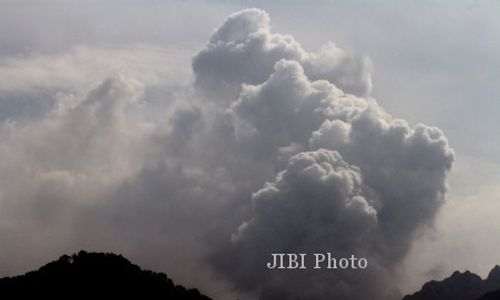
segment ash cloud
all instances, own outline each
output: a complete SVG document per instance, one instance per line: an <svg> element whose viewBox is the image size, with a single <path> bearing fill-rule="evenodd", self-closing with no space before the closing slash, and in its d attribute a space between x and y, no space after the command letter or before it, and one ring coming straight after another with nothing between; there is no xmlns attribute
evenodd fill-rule
<svg viewBox="0 0 500 300"><path fill-rule="evenodd" d="M331 68L319 75L318 66L335 66L346 57L343 51L331 48L320 64L311 63L310 57L293 38L270 33L268 15L262 11L247 10L230 16L214 34L206 48L194 60L197 82L203 86L207 70L218 75L210 77L212 88L220 80L226 85L234 81L242 82L237 97L228 108L237 142L256 145L275 167L277 175L252 194L252 211L248 219L241 223L225 246L214 254L213 263L242 289L260 290L260 299L321 299L336 297L343 299L389 299L397 297L394 269L405 257L416 233L430 225L443 202L446 189L445 179L454 159L454 154L442 132L436 128L423 125L410 126L406 121L389 116L372 98L367 97L369 86L362 68ZM275 272L264 269L271 253L314 253L319 251L331 251L342 257L352 253L369 258L371 270L334 273L317 271ZM239 57L231 66L231 74L222 66L219 70L218 57ZM362 61L349 61L352 66L363 66ZM349 78L347 86L342 78Z"/></svg>
<svg viewBox="0 0 500 300"><path fill-rule="evenodd" d="M234 298L226 283L213 279L215 273L225 279L237 294L247 293L261 299L390 299L398 296L395 272L404 259L416 234L430 226L444 200L447 174L454 160L454 153L440 129L420 124L413 126L386 113L371 96L370 62L328 43L317 52L308 52L291 36L272 32L268 13L257 9L248 9L230 15L214 32L205 48L195 55L192 63L194 83L161 98L157 94L170 89L176 76L162 77L161 73L143 74L144 66L134 68L135 79L120 75L102 78L100 83L83 87L73 81L53 97L54 105L36 118L3 122L0 134L1 174L11 174L0 181L0 238L11 241L0 264L8 266L7 255L13 255L21 245L30 245L22 250L45 248L49 253L81 247L120 252L147 266L158 264L181 283L198 286L209 295L222 287L227 298ZM306 252L328 251L341 255L355 254L369 258L370 266L366 271L329 271L271 272L264 268L271 252ZM22 84L3 85L5 90L22 89L38 79L21 71ZM60 87L61 81L54 79L43 86ZM27 220L21 229L15 229L20 218Z"/></svg>
<svg viewBox="0 0 500 300"><path fill-rule="evenodd" d="M259 84L265 81L273 72L274 64L282 59L295 60L303 66L308 77L314 80L325 79L335 84L347 92L361 96L369 95L372 87L369 62L366 58L360 59L348 53L331 43L326 44L316 53L307 51L291 36L272 32L269 15L264 11L257 9L248 9L243 12L235 13L227 17L223 24L213 33L206 48L196 55L193 61L193 67L196 77L195 84L206 93L217 98L223 90L223 96L232 97L237 93L242 83L253 84Z"/></svg>

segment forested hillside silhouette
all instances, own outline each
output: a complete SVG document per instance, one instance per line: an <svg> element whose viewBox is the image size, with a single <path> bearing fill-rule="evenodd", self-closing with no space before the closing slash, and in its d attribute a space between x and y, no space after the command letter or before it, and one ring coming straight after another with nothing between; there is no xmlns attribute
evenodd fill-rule
<svg viewBox="0 0 500 300"><path fill-rule="evenodd" d="M71 256L65 255L57 260L49 263L38 270L30 272L20 276L0 278L0 299L17 299L28 297L35 299L62 297L69 299L85 296L97 299L101 296L118 297L134 297L138 299L211 300L210 298L201 294L197 289L187 289L179 285L175 285L171 279L164 274L141 269L122 256L110 253L90 253L82 251Z"/></svg>
<svg viewBox="0 0 500 300"><path fill-rule="evenodd" d="M487 278L483 279L479 276L469 271L461 272L456 271L449 277L441 281L431 281L424 284L421 290L411 295L406 296L401 300L500 300L500 266L496 265L489 273Z"/></svg>

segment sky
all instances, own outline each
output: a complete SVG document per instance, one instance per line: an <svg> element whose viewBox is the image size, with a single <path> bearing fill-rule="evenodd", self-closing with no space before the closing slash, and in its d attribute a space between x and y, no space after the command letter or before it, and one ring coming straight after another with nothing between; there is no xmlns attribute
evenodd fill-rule
<svg viewBox="0 0 500 300"><path fill-rule="evenodd" d="M290 190L328 201L307 203L332 210L348 219L337 225L338 216L325 216L334 228L343 228L365 242L355 245L358 253L375 252L381 280L374 285L398 289L402 294L416 290L427 280L444 278L456 270L470 270L484 276L500 259L500 217L500 158L499 121L500 69L500 5L493 1L222 1L22 1L1 0L0 21L0 235L5 244L0 255L0 276L28 271L64 253L83 249L119 252L144 267L166 272L180 283L197 287L217 299L274 299L285 288L306 280L303 275L265 277L252 267L261 254L251 246L256 242L280 248L296 247L328 246L342 252L340 246L294 239L299 231L306 235L331 234L340 242L344 239L312 221L293 225L288 221L299 213L293 209L283 210L283 199L300 206L304 201ZM327 278L318 291L356 296L353 291L330 283L344 280L350 286L373 280L373 275L333 278L307 274ZM405 208L419 211L408 225L388 216L393 194L408 200L393 210L404 214ZM271 244L270 227L282 235L283 244ZM255 58L250 64L234 45L238 43ZM330 166L318 173L305 172L307 165ZM307 109L307 103L325 111L320 119ZM375 136L373 152L362 152L370 136ZM333 179L331 186L313 180L315 175ZM270 222L282 214L286 230ZM390 226L400 226L402 232L386 237ZM340 110L329 112L319 98ZM245 260L239 273L229 266ZM340 198L347 208L330 208ZM307 290L304 299L322 298ZM400 131L407 133L404 141L396 142ZM262 9L248 13L235 13L247 8ZM391 177L376 179L380 174L395 174ZM376 293L381 289L366 285Z"/></svg>

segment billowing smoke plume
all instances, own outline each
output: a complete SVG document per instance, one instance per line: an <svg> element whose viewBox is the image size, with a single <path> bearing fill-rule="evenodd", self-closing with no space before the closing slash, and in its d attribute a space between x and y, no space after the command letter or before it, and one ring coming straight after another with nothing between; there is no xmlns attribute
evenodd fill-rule
<svg viewBox="0 0 500 300"><path fill-rule="evenodd" d="M368 95L371 89L371 78L369 72L370 65L366 59L357 59L331 43L322 47L318 53L311 53L304 50L301 46L292 36L272 33L268 14L261 10L246 10L246 11L229 16L211 37L208 46L196 56L193 62L193 68L196 74L196 85L210 94L224 90L231 96L239 89L242 83L251 84L259 84L265 81L273 71L274 64L282 59L295 60L303 66L308 77L312 80L324 79L333 83L348 93L361 96Z"/></svg>
<svg viewBox="0 0 500 300"><path fill-rule="evenodd" d="M253 145L276 169L276 176L252 194L252 213L241 223L225 246L214 254L214 265L240 288L260 291L261 299L385 299L397 296L393 275L394 267L405 257L415 233L431 222L442 202L446 189L445 178L453 160L453 154L441 130L420 124L412 128L403 120L393 118L368 96L371 81L365 63L330 45L322 49L319 54L305 52L292 37L271 33L267 13L257 10L247 10L230 16L213 35L207 47L194 60L197 84L204 90L216 91L238 85L237 98L226 107L237 143ZM352 254L369 258L370 268L363 271L270 271L264 266L273 253L314 253L319 251L330 251L341 257L348 257Z"/></svg>
<svg viewBox="0 0 500 300"><path fill-rule="evenodd" d="M134 68L134 79L119 75L103 78L100 83L72 82L63 88L60 76L49 76L51 62L44 62L35 75L24 76L22 70L32 70L39 60L22 62L23 69L11 63L21 79L14 84L0 86L0 92L21 95L37 93L41 90L52 96L54 105L27 118L5 117L0 132L0 240L9 242L2 246L0 269L14 268L9 257L31 257L30 251L46 251L52 255L83 248L121 252L151 266L163 262L160 267L182 283L197 286L209 294L221 289L213 287L213 271L225 278L236 291L257 295L259 299L389 299L397 295L395 270L405 257L416 234L431 224L444 199L447 173L454 159L453 152L440 129L419 124L414 126L385 112L370 95L371 81L369 61L350 54L329 43L316 53L305 51L292 36L272 33L268 14L255 8L231 14L213 34L208 43L193 59L194 85L171 84L175 76L166 78L147 69L158 67L157 51L149 68ZM329 251L340 257L354 255L368 258L369 266L366 270L319 270L273 271L265 268L271 253L313 252ZM106 60L122 59L117 65L130 65L130 56L106 56ZM78 80L90 76L66 76ZM66 67L65 57L57 60ZM73 75L81 70L75 66Z"/></svg>

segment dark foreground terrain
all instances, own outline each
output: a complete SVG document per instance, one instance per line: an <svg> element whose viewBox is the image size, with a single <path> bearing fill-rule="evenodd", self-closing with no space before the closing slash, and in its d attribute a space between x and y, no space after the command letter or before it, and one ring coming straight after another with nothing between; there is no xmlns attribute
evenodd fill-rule
<svg viewBox="0 0 500 300"><path fill-rule="evenodd" d="M139 299L210 300L196 289L187 289L174 283L165 274L144 270L130 262L121 255L106 253L89 253L82 251L71 256L65 255L61 257L56 261L49 263L38 270L14 277L0 278L0 299L46 299L61 298L70 299L83 296L92 299L100 299L105 296L115 299L119 297L133 297Z"/></svg>
<svg viewBox="0 0 500 300"><path fill-rule="evenodd" d="M53 262L49 263L37 270L19 276L0 278L0 299L69 299L81 297L87 297L91 299L100 299L104 296L114 299L121 297L130 297L138 299L202 300L212 300L208 297L203 295L196 289L187 289L179 285L175 285L165 274L144 270L130 262L122 256L110 253L89 253L82 251L71 256L65 255ZM402 300L500 300L500 266L496 266L490 272L487 278L483 279L477 275L468 271L462 273L457 271L447 278L441 281L431 281L424 284L421 290L412 295L405 296Z"/></svg>
<svg viewBox="0 0 500 300"><path fill-rule="evenodd" d="M441 281L431 281L424 284L421 290L412 295L405 296L402 300L500 300L500 266L495 266L490 272L487 278L483 280L481 277L468 271L462 273L457 271L455 272L449 277Z"/></svg>

